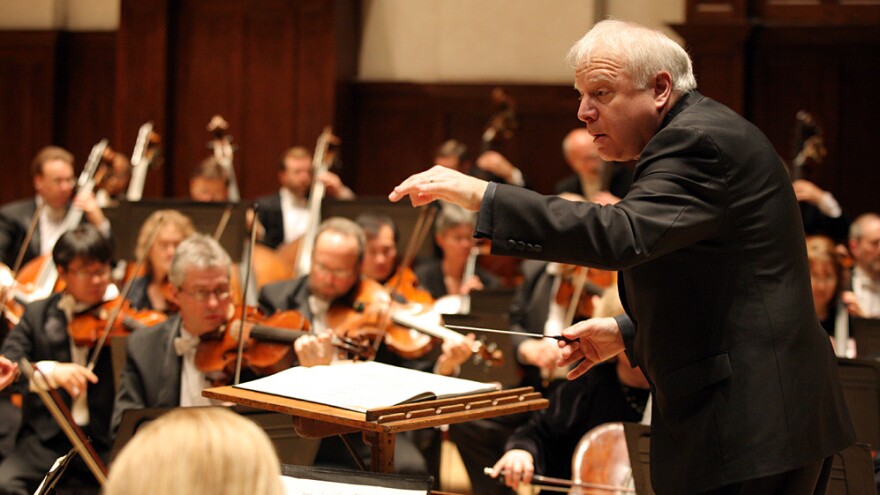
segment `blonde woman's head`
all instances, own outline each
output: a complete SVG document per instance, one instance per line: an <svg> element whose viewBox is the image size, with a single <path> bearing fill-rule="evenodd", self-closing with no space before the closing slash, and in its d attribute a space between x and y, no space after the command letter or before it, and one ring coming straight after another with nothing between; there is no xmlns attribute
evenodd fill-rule
<svg viewBox="0 0 880 495"><path fill-rule="evenodd" d="M281 495L283 491L280 475L280 462L268 437L256 424L225 408L179 408L168 413L142 428L125 447L112 465L104 491L104 495L249 495L254 494Z"/></svg>

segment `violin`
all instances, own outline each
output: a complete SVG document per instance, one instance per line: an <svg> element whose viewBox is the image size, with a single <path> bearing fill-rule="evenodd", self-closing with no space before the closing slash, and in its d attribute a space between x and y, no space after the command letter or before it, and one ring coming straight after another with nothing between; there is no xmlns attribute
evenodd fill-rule
<svg viewBox="0 0 880 495"><path fill-rule="evenodd" d="M102 334L109 325L108 337L126 336L133 330L150 326L163 322L167 317L163 312L149 310L136 310L131 307L129 302L121 296L100 304L90 311L75 315L68 325L68 333L76 345L94 348L99 341ZM114 320L110 323L114 310L118 311Z"/></svg>
<svg viewBox="0 0 880 495"><path fill-rule="evenodd" d="M201 336L198 344L194 361L196 366L216 386L227 384L234 374L239 338L243 338L242 365L258 375L270 375L296 365L296 356L293 344L296 339L311 334L311 324L302 313L295 310L282 311L269 316L252 307L247 307L244 313L244 333L241 326L242 308L234 308L232 316L226 324L215 331ZM359 359L370 358L373 350L368 342L342 338L334 340L333 344L339 349L348 352Z"/></svg>
<svg viewBox="0 0 880 495"><path fill-rule="evenodd" d="M411 329L396 324L391 317L393 311L405 304L393 300L382 285L371 279L362 279L351 304L333 304L328 311L327 318L328 327L333 329L338 336L358 340L365 339L371 343L374 349L378 348L380 338L394 352L404 358L411 359L422 357L430 351L433 345L432 340Z"/></svg>
<svg viewBox="0 0 880 495"><path fill-rule="evenodd" d="M575 317L590 318L593 314L592 295L601 293L615 282L616 272L594 269L582 266L563 265L561 281L555 295L555 302L561 306L567 309L565 325L570 327Z"/></svg>

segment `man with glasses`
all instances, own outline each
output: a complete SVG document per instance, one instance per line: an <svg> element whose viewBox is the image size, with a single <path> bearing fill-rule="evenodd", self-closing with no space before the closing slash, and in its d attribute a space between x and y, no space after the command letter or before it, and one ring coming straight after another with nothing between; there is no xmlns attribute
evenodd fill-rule
<svg viewBox="0 0 880 495"><path fill-rule="evenodd" d="M11 267L15 264L16 258L23 245L31 220L40 205L45 204L41 212L37 226L24 254L23 263L43 254L47 254L51 252L56 241L64 232L64 220L68 209L71 204L84 212L84 218L90 223L100 228L105 236L109 235L109 223L98 204L93 193L89 192L73 196L76 179L74 175L73 155L65 149L54 146L47 146L38 152L31 165L36 196L9 203L0 208L0 250L2 262Z"/></svg>
<svg viewBox="0 0 880 495"><path fill-rule="evenodd" d="M111 246L106 238L92 225L82 225L61 236L55 245L52 254L60 279L66 285L63 291L28 305L20 322L12 331L0 351L10 361L17 364L24 358L35 364L50 386L58 391L69 409L75 422L83 429L99 454L106 458L110 446L109 427L114 394L110 354L107 348L102 351L92 370L86 367L92 352L91 345L76 341L69 335L68 324L80 315L96 311L105 302L118 296L118 291L110 283ZM23 395L22 425L12 452L0 465L0 493L31 494L57 458L71 450L71 444L35 392L34 384L18 383ZM81 461L75 460L62 481L83 482L98 485Z"/></svg>
<svg viewBox="0 0 880 495"><path fill-rule="evenodd" d="M160 324L134 332L128 337L126 363L122 373L113 411L112 425L114 433L120 424L124 410L139 408L208 406L216 403L200 395L202 390L211 385L209 378L195 366L195 356L200 337L220 329L231 318L232 306L230 291L231 259L217 241L203 234L193 234L178 245L170 265L169 278L180 307L179 313Z"/></svg>

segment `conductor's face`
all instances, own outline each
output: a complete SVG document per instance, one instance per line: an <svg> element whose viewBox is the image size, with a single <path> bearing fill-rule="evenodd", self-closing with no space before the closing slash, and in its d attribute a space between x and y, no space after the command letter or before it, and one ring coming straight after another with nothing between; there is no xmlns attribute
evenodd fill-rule
<svg viewBox="0 0 880 495"><path fill-rule="evenodd" d="M581 95L578 118L587 124L587 129L594 139L600 156L606 161L627 161L638 158L643 149L657 131L662 120L662 111L668 101L669 93L666 87L666 77L655 76L644 89L638 88L619 60L604 54L599 50L594 52L589 63L580 67L576 72L575 86Z"/></svg>

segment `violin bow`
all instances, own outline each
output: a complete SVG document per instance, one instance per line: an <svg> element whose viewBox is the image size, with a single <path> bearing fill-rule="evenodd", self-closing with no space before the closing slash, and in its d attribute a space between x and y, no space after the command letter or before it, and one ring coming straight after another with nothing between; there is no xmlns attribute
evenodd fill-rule
<svg viewBox="0 0 880 495"><path fill-rule="evenodd" d="M246 303L253 269L253 257L256 241L257 214L259 209L259 203L254 203L252 208L254 213L254 220L251 225L248 244L248 262L244 280L244 285L242 289L242 308L240 320L240 330L238 334L238 343L237 347L233 385L239 385L243 357L246 314Z"/></svg>
<svg viewBox="0 0 880 495"><path fill-rule="evenodd" d="M98 339L90 357L87 367L88 371L92 371L96 365L102 349L105 344L110 332L118 317L130 291L135 277L131 276L126 282L119 296L119 303L114 306L102 332ZM143 252L138 256L133 274L139 273L154 242L164 221L164 215L160 215L155 226L151 232Z"/></svg>
<svg viewBox="0 0 880 495"><path fill-rule="evenodd" d="M108 470L81 428L75 422L69 410L61 398L59 392L50 387L47 379L38 368L31 364L26 358L21 358L21 369L29 380L34 384L34 388L46 407L50 412L59 426L71 442L76 450L82 457L89 469L101 485L105 485ZM40 381L35 381L38 375Z"/></svg>
<svg viewBox="0 0 880 495"><path fill-rule="evenodd" d="M7 303L12 295L12 289L15 284L18 273L20 271L27 248L31 241L46 203L43 201L37 207L31 219L24 239L18 253L14 264L11 270L12 282L8 290L4 291L2 297L0 297L0 307L5 308ZM7 315L8 320L11 317Z"/></svg>
<svg viewBox="0 0 880 495"><path fill-rule="evenodd" d="M403 271L413 263L416 254L421 247L432 227L437 213L438 208L435 204L424 205L421 210L407 244L407 248L396 270L397 279L389 291L389 311L386 312L381 323L381 328L385 328L392 318L390 310L391 305L403 279ZM374 343L374 356L378 349L381 339L376 339Z"/></svg>
<svg viewBox="0 0 880 495"><path fill-rule="evenodd" d="M531 486L550 491L568 493L570 488L586 488L594 490L600 490L618 493L636 493L635 489L630 487L603 484L583 481L579 482L558 478L539 475L536 474L532 476L532 480L539 483L530 483ZM483 471L485 475L490 476L494 475L494 469L490 467L485 467ZM497 480L502 481L504 476L504 471Z"/></svg>

